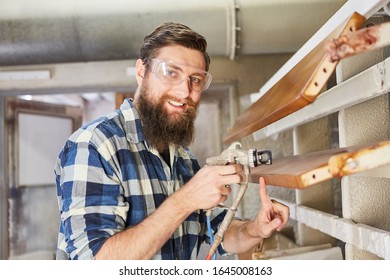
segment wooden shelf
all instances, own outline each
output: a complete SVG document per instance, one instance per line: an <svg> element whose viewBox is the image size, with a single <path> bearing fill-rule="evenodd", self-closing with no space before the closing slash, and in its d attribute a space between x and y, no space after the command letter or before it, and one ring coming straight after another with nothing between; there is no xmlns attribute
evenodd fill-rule
<svg viewBox="0 0 390 280"><path fill-rule="evenodd" d="M249 182L257 183L260 177L264 177L268 185L299 189L304 189L333 178L337 178L358 173L390 164L390 140L376 143L365 145L334 149L287 157L278 159L274 159L272 165L261 165L251 169L251 173L249 177Z"/></svg>

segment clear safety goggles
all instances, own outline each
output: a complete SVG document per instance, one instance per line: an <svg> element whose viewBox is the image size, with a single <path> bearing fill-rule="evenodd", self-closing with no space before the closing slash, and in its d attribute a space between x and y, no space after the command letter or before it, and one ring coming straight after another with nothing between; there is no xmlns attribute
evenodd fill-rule
<svg viewBox="0 0 390 280"><path fill-rule="evenodd" d="M186 80L189 81L189 85L192 90L198 92L202 92L206 90L209 86L212 80L211 74L203 70L193 67L186 65L180 64L173 62L157 59L151 59L152 63L151 71L162 83L166 84L177 85L181 83ZM189 69L193 73L189 76L184 73L185 69Z"/></svg>

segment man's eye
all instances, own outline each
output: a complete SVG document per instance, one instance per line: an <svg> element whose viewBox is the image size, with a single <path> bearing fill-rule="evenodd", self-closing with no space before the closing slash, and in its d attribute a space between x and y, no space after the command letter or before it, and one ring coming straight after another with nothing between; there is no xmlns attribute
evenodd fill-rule
<svg viewBox="0 0 390 280"><path fill-rule="evenodd" d="M192 76L193 77L189 77L191 78L191 82L192 84L196 84L198 85L202 83L203 81L201 78Z"/></svg>
<svg viewBox="0 0 390 280"><path fill-rule="evenodd" d="M165 74L165 75L170 77L172 78L176 78L178 75L177 71L176 71L172 69L166 69Z"/></svg>

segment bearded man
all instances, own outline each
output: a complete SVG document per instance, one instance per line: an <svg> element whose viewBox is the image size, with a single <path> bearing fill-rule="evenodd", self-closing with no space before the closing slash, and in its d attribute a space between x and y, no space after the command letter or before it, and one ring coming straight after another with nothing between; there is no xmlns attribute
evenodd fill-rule
<svg viewBox="0 0 390 280"><path fill-rule="evenodd" d="M207 166L201 168L188 147L194 139L194 123L202 94L210 85L212 77L208 72L210 59L206 51L206 39L183 24L167 22L161 25L145 37L136 66L136 77L138 85L134 100L126 99L118 111L85 125L79 129L68 139L58 157L55 169L58 201L61 218L56 259L197 259L202 242L210 243L210 235L207 230L205 210L210 209L225 201L232 190L226 185L242 182L240 174L243 168L239 165ZM270 199L266 191L265 182L260 179L260 198L263 206L256 219L251 221L234 220L230 225L218 250L220 254L245 252L287 224L289 212L286 206ZM211 219L212 231L216 232L225 215L226 210L214 210Z"/></svg>

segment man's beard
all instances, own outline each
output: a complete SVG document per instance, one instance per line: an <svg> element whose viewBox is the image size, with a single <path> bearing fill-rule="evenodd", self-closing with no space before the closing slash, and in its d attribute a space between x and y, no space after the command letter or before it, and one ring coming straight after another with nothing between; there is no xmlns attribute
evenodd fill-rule
<svg viewBox="0 0 390 280"><path fill-rule="evenodd" d="M137 108L143 125L143 131L148 144L155 148L162 148L160 147L168 148L169 144L188 146L192 144L195 132L195 126L194 124L197 113L197 105L190 98L186 99L188 106L186 111L179 116L172 116L164 109L164 105L168 97L161 97L155 105L147 99L148 93L148 88L144 86L140 90L140 94L138 98L138 104Z"/></svg>

